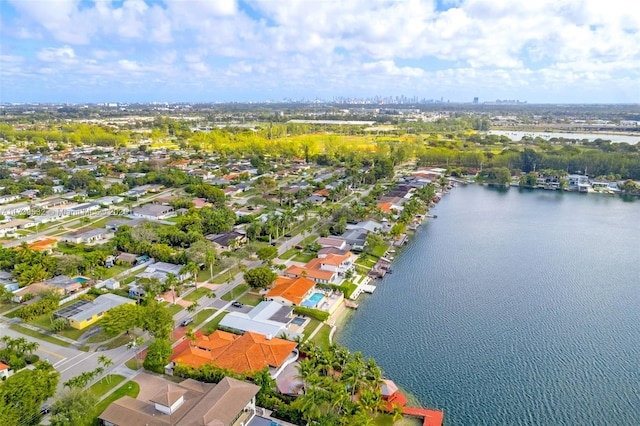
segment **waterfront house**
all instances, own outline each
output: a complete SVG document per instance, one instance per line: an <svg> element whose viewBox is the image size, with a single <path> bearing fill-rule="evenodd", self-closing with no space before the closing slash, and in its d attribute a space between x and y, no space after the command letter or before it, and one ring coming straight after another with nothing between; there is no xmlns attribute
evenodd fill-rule
<svg viewBox="0 0 640 426"><path fill-rule="evenodd" d="M297 352L293 352L298 345L294 342L249 331L242 335L238 335L219 330L217 330L207 336L197 333L195 341L186 348L173 356L170 360L175 364L187 365L196 368L206 364L213 364L218 367L228 369L239 374L245 374L259 371L266 367L268 367L273 376L287 360L297 358Z"/></svg>
<svg viewBox="0 0 640 426"><path fill-rule="evenodd" d="M220 326L229 329L235 330L242 333L249 331L269 336L281 336L284 332L291 341L296 337L297 333L288 333L287 328L293 317L293 310L290 306L286 306L274 301L262 301L248 313L238 312L231 312L224 317L220 323Z"/></svg>
<svg viewBox="0 0 640 426"><path fill-rule="evenodd" d="M182 426L204 425L215 426L234 426L247 425L253 418L256 412L255 397L261 387L254 384L234 379L227 376L216 384L198 382L192 379L186 379L179 383L171 382L163 378L158 378L161 382L156 385L158 392L147 401L125 396L111 403L99 416L101 423L106 426L149 426L153 425Z"/></svg>
<svg viewBox="0 0 640 426"><path fill-rule="evenodd" d="M265 300L274 301L286 306L294 306L301 305L304 299L308 298L313 292L315 288L315 284L312 278L300 276L281 276L276 279L273 286L265 295Z"/></svg>

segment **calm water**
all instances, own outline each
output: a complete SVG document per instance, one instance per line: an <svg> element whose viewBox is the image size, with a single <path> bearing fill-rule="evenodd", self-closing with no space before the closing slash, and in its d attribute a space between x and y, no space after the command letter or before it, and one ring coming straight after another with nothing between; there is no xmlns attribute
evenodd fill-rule
<svg viewBox="0 0 640 426"><path fill-rule="evenodd" d="M514 131L491 130L487 133L501 136L503 135L508 137L513 141L520 141L525 136L540 137L546 140L553 138L584 139L591 141L598 139L609 140L614 143L625 142L632 145L638 143L640 140L640 135L625 135L617 134L595 133L582 133L568 132L564 133L560 132L536 132Z"/></svg>
<svg viewBox="0 0 640 426"><path fill-rule="evenodd" d="M380 281L376 293L360 301L360 308L347 322L337 341L377 360L388 376L416 395L423 405L444 409L446 425L640 425L640 201L626 202L617 197L541 191L500 190L474 185L456 188L431 212L439 216L423 226L393 264L394 273Z"/></svg>

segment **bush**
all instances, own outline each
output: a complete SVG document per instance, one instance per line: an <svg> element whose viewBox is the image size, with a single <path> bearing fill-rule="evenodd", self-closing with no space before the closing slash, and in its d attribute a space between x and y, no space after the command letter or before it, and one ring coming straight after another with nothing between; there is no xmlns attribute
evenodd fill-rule
<svg viewBox="0 0 640 426"><path fill-rule="evenodd" d="M317 309L299 306L295 306L293 309L294 313L310 317L322 322L326 321L329 317L329 312L323 311Z"/></svg>
<svg viewBox="0 0 640 426"><path fill-rule="evenodd" d="M29 355L24 358L26 363L29 364L34 364L38 362L40 358L39 357L37 354L33 354Z"/></svg>
<svg viewBox="0 0 640 426"><path fill-rule="evenodd" d="M149 346L143 365L145 369L158 373L164 373L164 368L168 363L173 350L170 343L163 339L155 339Z"/></svg>
<svg viewBox="0 0 640 426"><path fill-rule="evenodd" d="M39 316L53 313L57 309L58 305L58 301L53 299L43 299L30 305L28 305L21 309L20 314L21 321L28 322Z"/></svg>

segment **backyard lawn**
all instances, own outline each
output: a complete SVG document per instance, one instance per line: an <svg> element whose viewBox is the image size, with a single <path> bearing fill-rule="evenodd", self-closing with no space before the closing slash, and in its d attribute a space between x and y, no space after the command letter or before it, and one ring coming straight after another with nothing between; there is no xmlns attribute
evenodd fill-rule
<svg viewBox="0 0 640 426"><path fill-rule="evenodd" d="M312 317L305 327L303 332L304 338L306 341L308 339L310 334L317 328L320 323L320 321L313 318Z"/></svg>
<svg viewBox="0 0 640 426"><path fill-rule="evenodd" d="M202 327L200 330L205 334L207 335L216 330L217 330L218 326L220 322L228 313L227 311L221 313Z"/></svg>
<svg viewBox="0 0 640 426"><path fill-rule="evenodd" d="M328 348L330 345L329 339L329 335L331 331L331 326L324 324L317 334L312 338L312 342L319 346L323 348ZM312 332L315 327L310 331Z"/></svg>
<svg viewBox="0 0 640 426"><path fill-rule="evenodd" d="M389 244L385 244L381 245L375 246L372 252L374 252L372 254L378 258L384 256L384 255L389 247Z"/></svg>
<svg viewBox="0 0 640 426"><path fill-rule="evenodd" d="M105 276L105 279L112 278L130 269L130 267L126 266L119 265L115 265L112 267L107 269L107 272Z"/></svg>
<svg viewBox="0 0 640 426"><path fill-rule="evenodd" d="M232 290L228 292L221 297L222 300L229 302L237 298L249 289L249 286L246 284L240 284L232 289Z"/></svg>

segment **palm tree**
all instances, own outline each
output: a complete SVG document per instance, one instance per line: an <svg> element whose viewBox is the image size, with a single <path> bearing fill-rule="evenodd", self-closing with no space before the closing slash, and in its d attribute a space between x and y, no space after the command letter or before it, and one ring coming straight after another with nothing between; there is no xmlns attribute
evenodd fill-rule
<svg viewBox="0 0 640 426"><path fill-rule="evenodd" d="M139 350L136 349L144 343L144 338L142 337L137 337L137 338L130 341L126 346L127 349L130 350L134 349L135 351L136 364L139 368Z"/></svg>
<svg viewBox="0 0 640 426"><path fill-rule="evenodd" d="M179 270L180 275L186 275L192 277L197 284L197 278L199 270L199 267L193 262L189 262Z"/></svg>
<svg viewBox="0 0 640 426"><path fill-rule="evenodd" d="M209 266L210 274L210 280L214 279L213 278L213 267L215 263L216 257L215 259L215 254L214 250L210 248L209 250L208 248L205 254L205 264ZM196 280L196 290L197 288L197 278Z"/></svg>
<svg viewBox="0 0 640 426"><path fill-rule="evenodd" d="M193 327L190 327L185 334L185 336L189 341L189 345L191 346L195 343L196 339L196 335L194 330Z"/></svg>
<svg viewBox="0 0 640 426"><path fill-rule="evenodd" d="M175 298L176 300L175 288L178 284L178 280L174 274L170 273L167 274L167 275L164 283L165 287L171 289L173 298L173 304L175 304L176 303Z"/></svg>
<svg viewBox="0 0 640 426"><path fill-rule="evenodd" d="M104 355L100 355L97 360L99 364L100 364L106 369L112 365L113 365L113 361L109 358ZM107 376L108 378L108 382L112 381L111 380L111 376Z"/></svg>
<svg viewBox="0 0 640 426"><path fill-rule="evenodd" d="M194 314L197 309L199 306L199 304L197 300L196 300L186 308L189 313Z"/></svg>
<svg viewBox="0 0 640 426"><path fill-rule="evenodd" d="M296 377L303 382L303 387L305 394L309 386L309 382L315 374L317 376L317 367L314 360L306 358L301 360L296 367L298 373Z"/></svg>

